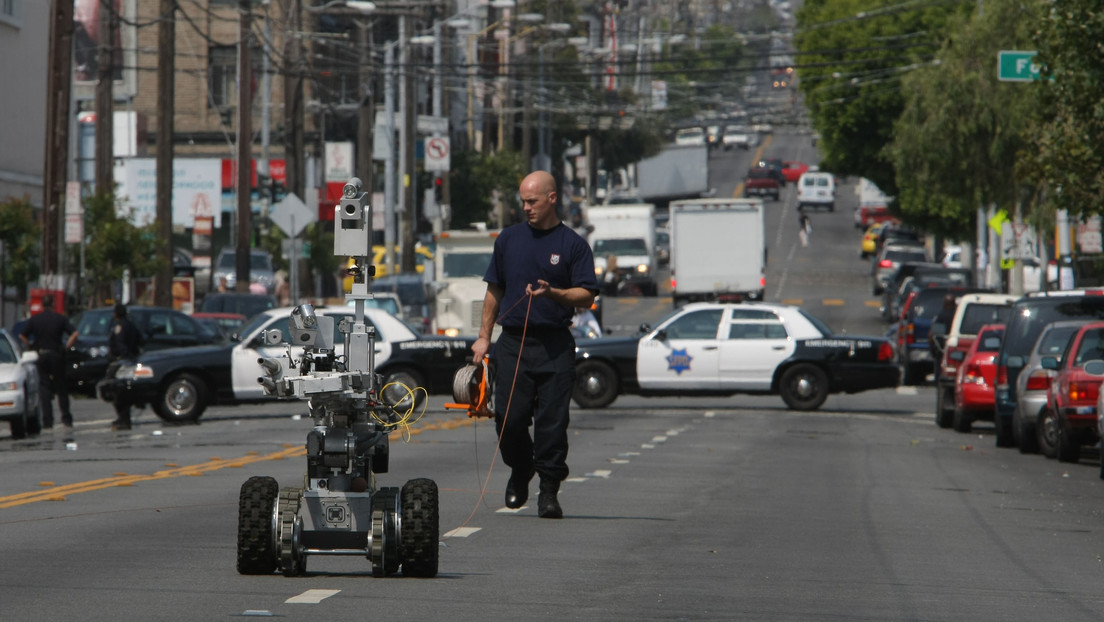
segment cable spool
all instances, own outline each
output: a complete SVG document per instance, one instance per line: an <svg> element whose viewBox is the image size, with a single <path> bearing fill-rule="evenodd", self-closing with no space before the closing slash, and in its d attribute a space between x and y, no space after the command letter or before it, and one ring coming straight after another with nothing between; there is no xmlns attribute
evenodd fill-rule
<svg viewBox="0 0 1104 622"><path fill-rule="evenodd" d="M454 373L453 384L453 397L456 402L443 405L447 409L467 410L469 417L492 417L493 415L488 408L489 395L488 388L488 372L487 357L485 357L481 365L470 363L461 367Z"/></svg>
<svg viewBox="0 0 1104 622"><path fill-rule="evenodd" d="M473 363L470 363L461 367L455 372L453 382L453 397L456 402L470 404L477 403L479 395L479 385L482 379L482 367L478 366Z"/></svg>

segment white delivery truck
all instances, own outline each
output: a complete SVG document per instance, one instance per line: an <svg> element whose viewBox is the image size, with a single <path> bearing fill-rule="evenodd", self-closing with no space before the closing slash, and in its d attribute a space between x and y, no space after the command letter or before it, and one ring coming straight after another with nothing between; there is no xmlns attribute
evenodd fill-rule
<svg viewBox="0 0 1104 622"><path fill-rule="evenodd" d="M669 209L670 252L669 266L672 294L675 308L686 302L710 301L764 300L766 254L762 199L700 199L671 202Z"/></svg>
<svg viewBox="0 0 1104 622"><path fill-rule="evenodd" d="M588 240L593 251L597 279L603 291L612 294L622 291L637 292L646 296L657 296L655 233L655 207L651 204L613 204L587 207L586 220L588 227Z"/></svg>
<svg viewBox="0 0 1104 622"><path fill-rule="evenodd" d="M480 328L483 304L487 286L483 279L490 264L498 231L444 231L438 235L436 249L434 254L435 272L433 287L435 294L433 327L435 334L449 336L477 336Z"/></svg>

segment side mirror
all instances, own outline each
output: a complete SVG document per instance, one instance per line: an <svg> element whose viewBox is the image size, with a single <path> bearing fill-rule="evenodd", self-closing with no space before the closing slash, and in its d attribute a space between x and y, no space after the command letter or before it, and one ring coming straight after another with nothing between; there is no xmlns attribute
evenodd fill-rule
<svg viewBox="0 0 1104 622"><path fill-rule="evenodd" d="M641 334L646 334L652 331L651 325L646 322L639 325L638 330Z"/></svg>
<svg viewBox="0 0 1104 622"><path fill-rule="evenodd" d="M948 356L949 359L958 362L962 362L965 357L965 351L960 350L956 350L949 353Z"/></svg>

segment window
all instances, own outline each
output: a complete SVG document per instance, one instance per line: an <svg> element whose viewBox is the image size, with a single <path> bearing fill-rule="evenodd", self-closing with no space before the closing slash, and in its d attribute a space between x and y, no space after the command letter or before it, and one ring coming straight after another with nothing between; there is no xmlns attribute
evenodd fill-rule
<svg viewBox="0 0 1104 622"><path fill-rule="evenodd" d="M0 23L4 23L17 28L21 27L22 23L22 15L23 11L22 6L23 0L0 0Z"/></svg>
<svg viewBox="0 0 1104 622"><path fill-rule="evenodd" d="M688 313L679 317L663 328L669 339L715 339L717 335L717 330L723 311L719 309L708 309Z"/></svg>
<svg viewBox="0 0 1104 622"><path fill-rule="evenodd" d="M776 314L770 311L754 309L737 309L733 311L732 322L729 328L729 339L784 339L788 337L787 332Z"/></svg>
<svg viewBox="0 0 1104 622"><path fill-rule="evenodd" d="M237 67L237 48L233 46L219 46L210 48L209 53L209 70L208 75L210 96L208 102L210 106L221 110L231 107L234 102Z"/></svg>

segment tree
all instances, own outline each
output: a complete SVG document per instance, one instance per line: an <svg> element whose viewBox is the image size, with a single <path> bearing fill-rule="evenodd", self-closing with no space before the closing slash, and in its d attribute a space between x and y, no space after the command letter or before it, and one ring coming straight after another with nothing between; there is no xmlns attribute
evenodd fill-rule
<svg viewBox="0 0 1104 622"><path fill-rule="evenodd" d="M3 251L0 255L0 279L3 288L15 286L19 300L26 300L28 285L39 277L40 255L39 248L40 228L34 217L33 207L28 197L10 198L0 203L0 243Z"/></svg>
<svg viewBox="0 0 1104 622"><path fill-rule="evenodd" d="M936 56L939 62L912 71L901 79L901 92L906 104L894 127L893 140L883 151L896 172L898 206L906 220L931 232L961 239L961 231L972 231L976 208L993 204L1011 207L1030 183L1020 163L1029 147L1028 137L1033 135L1035 96L1028 84L999 82L995 62L998 49L1023 49L1029 42L1040 4L1035 0L1018 3L989 3L982 14L955 17L946 24L951 35Z"/></svg>
<svg viewBox="0 0 1104 622"><path fill-rule="evenodd" d="M854 175L868 178L889 194L896 194L896 174L884 148L894 138L894 125L906 105L900 87L901 76L929 61L940 45L939 35L947 33L949 21L972 10L970 3L899 3L881 0L882 8L872 8L870 0L820 0L805 3L796 15L801 26L793 40L798 53L796 68L798 82L816 129L820 132L821 168L842 175Z"/></svg>
<svg viewBox="0 0 1104 622"><path fill-rule="evenodd" d="M160 266L157 256L158 239L153 225L136 226L130 222L131 212L118 205L113 194L99 194L88 198L84 201L86 238L85 247L85 278L91 287L90 301L92 306L98 306L110 299L114 299L114 287L128 269L131 278L152 277Z"/></svg>
<svg viewBox="0 0 1104 622"><path fill-rule="evenodd" d="M465 150L454 155L450 172L451 184L451 228L464 228L478 222L486 222L492 219L493 209L492 198L495 194L503 201L507 201L507 213L514 214L519 207L516 196L520 182L527 172L519 153L510 151L501 151L495 154L489 154Z"/></svg>
<svg viewBox="0 0 1104 622"><path fill-rule="evenodd" d="M1104 74L1104 57L1100 52L1100 34L1104 29L1104 16L1097 3L1084 0L1057 0L1047 4L1048 10L1040 22L1035 40L1038 52L1035 60L1041 67L1042 80L1037 83L1041 100L1040 109L1046 113L1045 127L1037 143L1037 164L1054 192L1057 205L1074 213L1097 213L1104 209Z"/></svg>

